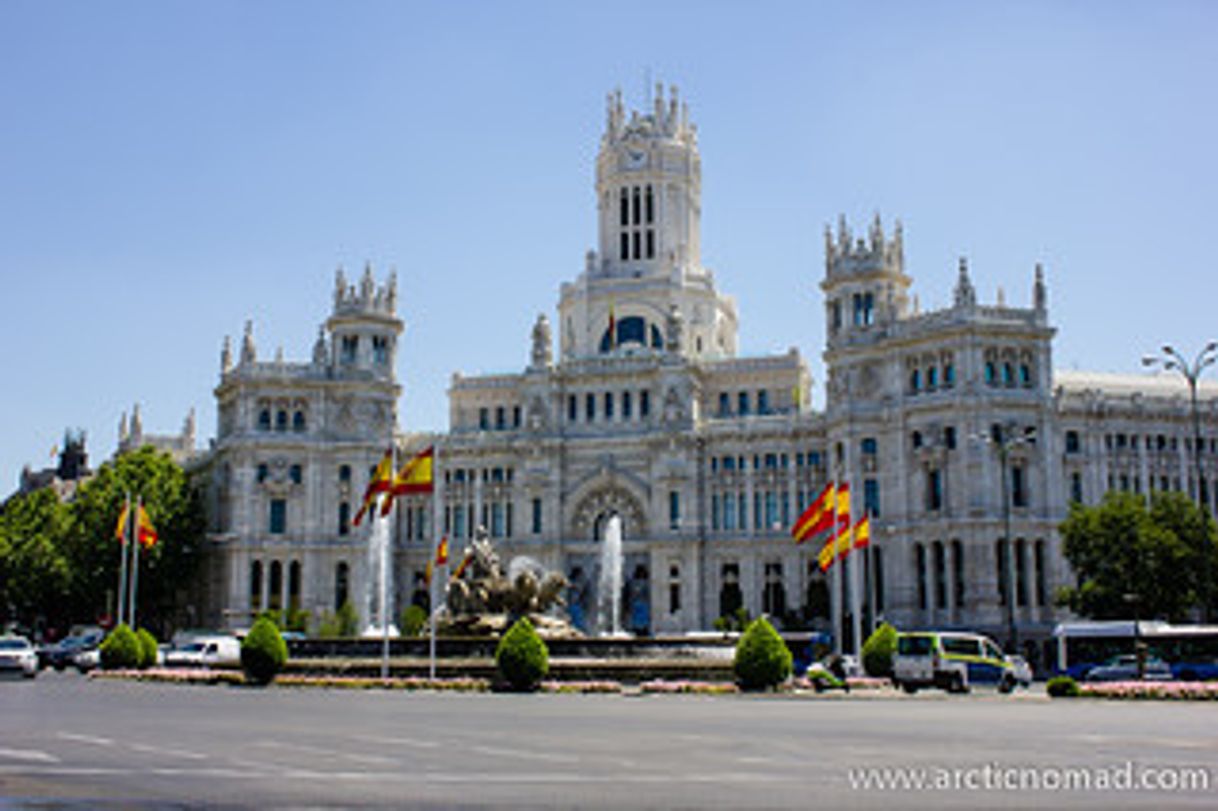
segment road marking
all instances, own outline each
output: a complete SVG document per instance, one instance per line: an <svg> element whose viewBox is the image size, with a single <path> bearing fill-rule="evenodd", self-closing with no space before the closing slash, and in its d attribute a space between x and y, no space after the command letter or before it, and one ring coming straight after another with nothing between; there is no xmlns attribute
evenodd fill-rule
<svg viewBox="0 0 1218 811"><path fill-rule="evenodd" d="M0 758L7 758L13 760L19 760L32 762L55 763L61 762L59 758L46 752L35 750L28 750L0 748Z"/></svg>
<svg viewBox="0 0 1218 811"><path fill-rule="evenodd" d="M394 758L378 755L359 754L339 752L334 749L275 741L260 741L253 744L259 747L277 749L305 754L319 755L328 758L341 758L355 762L384 765L392 765L398 762Z"/></svg>
<svg viewBox="0 0 1218 811"><path fill-rule="evenodd" d="M396 737L362 736L355 736L354 739L369 742L404 746L422 749L438 749L442 745L438 742Z"/></svg>
<svg viewBox="0 0 1218 811"><path fill-rule="evenodd" d="M146 744L133 743L130 748L138 752L158 754L170 757L193 760L202 760L207 759L208 755L191 751L150 745Z"/></svg>
<svg viewBox="0 0 1218 811"><path fill-rule="evenodd" d="M580 761L579 757L571 755L563 755L547 753L538 753L481 745L470 746L471 751L493 756L561 763L575 763Z"/></svg>
<svg viewBox="0 0 1218 811"><path fill-rule="evenodd" d="M504 784L583 784L592 783L612 785L632 784L643 785L682 783L711 784L771 784L777 782L802 782L804 777L792 774L738 774L719 772L700 774L631 774L627 773L589 774L566 772L521 773L514 772L478 773L464 772L425 773L393 771L372 772L330 771L274 768L263 770L215 767L160 767L144 768L128 765L117 767L80 767L49 765L0 765L0 775L45 776L131 776L146 775L185 778L222 778L260 780L281 780L291 778L332 782L367 782L416 784L420 782L443 784L497 783Z"/></svg>
<svg viewBox="0 0 1218 811"><path fill-rule="evenodd" d="M57 733L57 737L66 740L103 746L113 746L115 742L111 739L107 738L76 733L64 732L61 731Z"/></svg>

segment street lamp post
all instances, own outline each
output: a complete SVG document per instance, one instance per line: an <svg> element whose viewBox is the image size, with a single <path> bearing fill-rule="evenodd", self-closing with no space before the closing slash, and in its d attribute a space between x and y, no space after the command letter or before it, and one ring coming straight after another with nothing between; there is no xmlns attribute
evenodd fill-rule
<svg viewBox="0 0 1218 811"><path fill-rule="evenodd" d="M991 435L981 435L975 438L993 446L997 452L1000 464L1003 527L1006 559L1002 574L1005 584L1007 633L1012 654L1019 652L1019 640L1015 614L1017 580L1016 575L1015 546L1011 538L1011 489L1009 479L1009 458L1012 450L1034 441L1035 429L1029 428L1021 434L1012 422L1004 426L995 426Z"/></svg>
<svg viewBox="0 0 1218 811"><path fill-rule="evenodd" d="M1171 345L1162 346L1161 355L1147 355L1141 360L1144 366L1160 366L1166 370L1179 372L1188 384L1190 396L1190 413L1193 431L1193 453L1195 469L1196 499L1202 515L1203 533L1198 554L1199 570L1202 574L1200 592L1202 621L1210 621L1212 614L1211 598L1212 590L1210 564L1212 556L1208 548L1209 532L1209 510L1203 495L1202 443L1197 392L1198 381L1203 371L1218 360L1218 341L1211 341L1197 353L1191 363Z"/></svg>

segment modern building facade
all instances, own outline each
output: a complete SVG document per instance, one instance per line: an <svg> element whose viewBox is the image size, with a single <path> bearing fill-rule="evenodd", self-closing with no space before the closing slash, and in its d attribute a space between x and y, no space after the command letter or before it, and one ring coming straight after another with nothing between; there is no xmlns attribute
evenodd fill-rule
<svg viewBox="0 0 1218 811"><path fill-rule="evenodd" d="M820 543L793 544L787 531L795 517L831 479L851 483L854 513L872 515L872 548L848 559L867 623L880 616L900 626L966 627L1027 641L1043 640L1061 615L1053 595L1070 577L1055 531L1073 499L1093 504L1109 489L1196 491L1194 452L1203 454L1201 492L1212 509L1217 482L1218 386L1201 387L1203 443L1194 448L1187 389L1182 379L1055 372L1047 287L1039 265L1029 275L1030 304L980 303L963 259L950 308L922 313L913 302L899 223L888 234L878 218L857 238L844 220L824 237L826 408L811 409L813 381L801 352L738 358L738 310L700 258L701 168L696 128L675 90L658 89L650 109L627 112L619 93L611 96L596 166L597 244L577 278L561 285L554 322L539 314L522 371L451 379L449 430L438 435L406 435L396 430L395 343L402 330L392 280L379 288L368 270L356 289L339 274L333 308L308 363L258 362L249 328L236 363L226 341L217 396L219 432L209 460L213 486L210 584L213 620L239 626L260 608L293 605L319 613L367 595L367 528L349 525L370 472L391 437L401 455L436 445L437 495L407 497L392 524L397 606L426 599L422 577L436 536L446 533L456 551L484 525L506 559L523 555L569 576L572 618L590 631L597 629L601 538L610 515L623 521L625 627L661 635L703 629L739 608L772 615L788 627L850 629L844 600L815 563Z"/></svg>

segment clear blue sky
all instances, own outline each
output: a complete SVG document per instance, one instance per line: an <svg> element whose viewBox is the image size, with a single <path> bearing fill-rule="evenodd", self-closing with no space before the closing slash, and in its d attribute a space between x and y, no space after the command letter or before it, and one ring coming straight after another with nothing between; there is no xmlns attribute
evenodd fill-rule
<svg viewBox="0 0 1218 811"><path fill-rule="evenodd" d="M0 255L4 392L0 402L0 496L12 491L24 462L42 468L66 427L85 428L94 464L112 454L120 413L141 402L147 431L176 431L189 408L197 407L202 438L215 436L213 397L222 338L254 318L260 355L305 359L329 306L335 268L396 267L406 331L397 369L405 388L399 416L404 429L445 429L450 374L520 370L527 362L530 327L538 312L554 313L559 283L576 277L595 238L593 167L608 91L620 85L632 106L644 102L646 77L678 84L701 131L704 261L740 305L742 355L799 349L812 361L821 405L823 227L844 212L860 229L876 210L905 224L907 266L924 309L949 302L958 256L967 254L981 298L1026 305L1036 261L1047 268L1057 367L1134 372L1141 354L1169 340L1193 349L1215 335L1218 106L1218 4L1210 2L813 3L737 2L364 2L52 3L5 0L0 7Z"/></svg>

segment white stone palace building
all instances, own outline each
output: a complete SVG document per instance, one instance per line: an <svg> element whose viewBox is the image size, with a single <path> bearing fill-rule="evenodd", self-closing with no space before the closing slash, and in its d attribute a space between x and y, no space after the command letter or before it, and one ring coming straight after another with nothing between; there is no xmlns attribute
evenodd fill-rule
<svg viewBox="0 0 1218 811"><path fill-rule="evenodd" d="M773 356L738 357L738 310L700 258L701 169L696 130L675 89L657 92L651 110L627 112L619 93L611 96L596 169L598 241L577 278L561 285L555 321L538 316L522 371L450 380L450 430L438 435L407 435L396 429L395 344L402 330L393 278L379 287L369 269L354 287L339 273L332 309L308 362L258 361L249 326L236 361L226 340L218 388L218 436L211 454L210 621L238 627L260 608L294 605L320 615L351 598L365 616L367 526L350 526L371 469L392 437L402 455L435 443L441 527L458 551L482 524L506 558L524 554L569 576L574 619L594 629L602 526L613 513L624 520L624 626L655 635L704 629L736 608L769 613L790 628L848 627L816 564L819 542L796 546L787 532L796 515L834 475L851 483L855 514L872 513L873 543L867 563L864 619L880 616L899 626L971 627L1005 640L1013 620L1022 640L1043 640L1061 615L1053 595L1071 577L1055 532L1072 499L1094 504L1108 489L1196 491L1193 451L1202 451L1207 502L1218 489L1218 385L1202 385L1203 446L1194 450L1187 386L1172 376L1114 376L1054 371L1047 287L1039 266L1029 275L1030 305L981 304L963 259L950 308L922 313L912 302L899 223L888 235L878 218L857 239L844 220L824 237L826 408L811 409L813 380L798 348ZM425 599L421 579L433 542L432 497L414 496L393 522L397 607Z"/></svg>

